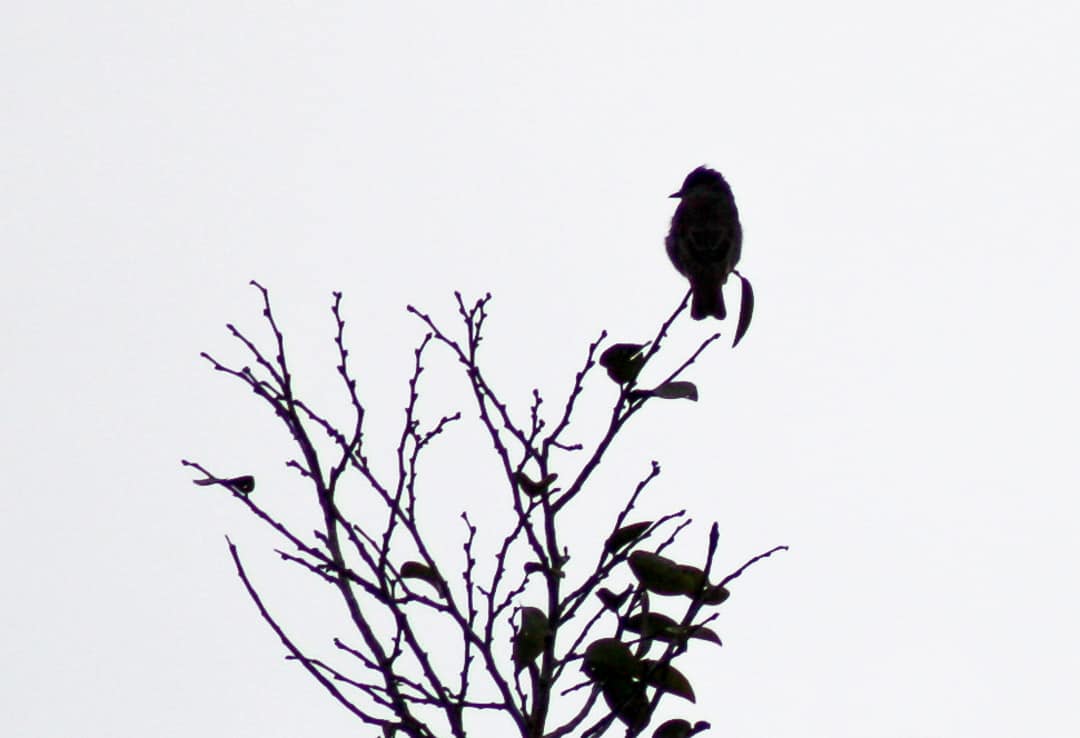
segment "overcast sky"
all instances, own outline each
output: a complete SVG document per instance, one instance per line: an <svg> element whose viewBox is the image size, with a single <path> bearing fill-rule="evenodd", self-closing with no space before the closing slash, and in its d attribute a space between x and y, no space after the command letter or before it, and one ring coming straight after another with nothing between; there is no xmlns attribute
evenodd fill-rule
<svg viewBox="0 0 1080 738"><path fill-rule="evenodd" d="M721 523L720 567L729 570L777 543L792 547L740 578L716 625L724 648L686 657L700 702L683 713L738 738L916 738L1080 735L1075 691L1078 669L1076 300L1080 10L1068 2L451 3L9 2L0 19L0 206L4 488L0 503L0 553L4 566L0 627L0 735L25 738L370 735L284 655L242 590L225 550L226 532L239 544L270 604L303 642L322 649L339 621L321 591L272 555L273 542L220 490L192 487L182 456L227 473L256 473L261 498L302 515L305 487L284 469L288 439L250 392L211 371L198 352L246 361L223 327L230 320L265 338L253 277L271 289L303 387L330 413L344 410L332 370L330 291L344 290L349 339L368 404L372 453L387 470L406 395L404 377L423 329L404 309L411 302L454 328L453 291L494 294L486 349L491 379L520 414L537 386L554 409L601 328L618 340L645 340L686 291L661 246L682 177L700 163L720 168L734 188L745 229L742 269L757 288L755 323L738 350L716 345L690 372L702 400L667 403L642 415L613 451L612 465L574 515L582 542L656 458L665 469L642 513L686 508L695 521L680 551L700 552L710 521ZM432 356L429 418L456 406L466 410L460 433L446 438L428 478L433 512L499 509L498 488L468 479L491 460L453 362ZM671 362L718 326L683 319L672 342ZM615 390L600 375L586 387L594 422ZM444 523L434 535L449 552L460 551L461 527Z"/></svg>

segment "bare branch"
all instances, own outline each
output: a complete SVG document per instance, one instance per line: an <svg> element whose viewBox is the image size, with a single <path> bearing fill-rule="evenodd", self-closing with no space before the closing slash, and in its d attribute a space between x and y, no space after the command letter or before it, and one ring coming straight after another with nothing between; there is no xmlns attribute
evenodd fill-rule
<svg viewBox="0 0 1080 738"><path fill-rule="evenodd" d="M716 640L716 633L700 631L717 616L699 617L706 599L717 605L717 590L758 561L788 547L780 546L756 556L713 587L707 583L718 545L717 527L712 526L703 569L681 567L702 577L691 586L682 620L665 619L680 635L661 637L645 628L626 634L628 617L649 617L649 597L644 586L626 588L621 596L602 591L602 607L584 607L641 544L667 535L650 549L658 553L669 547L691 522L684 509L627 527L642 495L659 476L661 466L654 460L612 520L595 523L598 536L607 533L597 556L581 563L561 540L562 516L585 490L619 434L656 393L636 388L637 374L610 374L619 383L605 428L589 443L564 443L607 331L590 344L553 425L548 425L542 392L534 387L524 426L514 421L510 407L494 389L479 365L491 294L468 304L459 292L454 295L465 336L459 340L441 329L430 315L408 306L426 329L415 351L390 479L375 474L364 450L366 412L349 359L340 291L332 294L336 374L345 387L350 419L341 428L296 394L281 332L266 288L253 281L262 298L262 312L273 337L273 347L266 352L231 323L227 329L253 358L252 366L231 367L204 353L213 370L242 381L284 423L298 449L286 463L312 491L322 517L317 530L302 538L252 498L253 477L217 477L196 462L182 461L206 476L196 484L224 487L295 550L273 549L283 561L302 567L332 587L357 634L356 646L334 637L338 656L362 676L303 654L268 614L249 580L231 540L228 548L249 596L289 652L332 695L366 723L381 726L385 737L435 738L426 718L439 717L454 738L465 738L467 711L498 711L512 721L522 738L562 738L580 730L584 736L600 736L626 715L594 675L569 690L562 686L572 665L586 663L591 641L607 633L636 646L636 658L643 658L650 641L665 641L663 655L635 678L644 701L646 684L685 650L691 636ZM444 346L464 369L480 423L499 462L515 517L509 528L491 539L497 549L490 566L477 567L479 531L466 512L460 580L448 579L427 544L431 531L421 531L423 453L461 417L461 412L442 413L433 421L422 417L421 388L430 346ZM527 603L544 614L546 634L526 664L507 663L510 650L497 642L507 624L521 637L514 613ZM441 618L461 640L460 658L443 674L429 655L447 635L428 626L430 616ZM688 308L689 292L645 345L627 344L643 364L658 356L676 319ZM337 498L355 493L354 476L385 514L349 521ZM548 726L552 697L589 689L567 722ZM715 332L684 358L659 386L681 377L721 335ZM649 715L667 692L650 683ZM583 728L594 717L601 693L609 702L597 721ZM579 457L552 455L552 451L586 451ZM625 730L629 738L643 730L639 724ZM524 553L527 565L519 578L519 560ZM574 462L575 471L567 474L563 462Z"/></svg>
<svg viewBox="0 0 1080 738"><path fill-rule="evenodd" d="M285 633L269 613L248 577L240 559L236 546L226 537L230 554L236 567L240 579L263 619L278 636L288 652L343 706L366 723L381 726L393 725L392 721L375 717L361 709L347 699L315 665L311 660L306 657ZM414 733L418 738L430 735L424 726L417 724Z"/></svg>
<svg viewBox="0 0 1080 738"><path fill-rule="evenodd" d="M742 575L742 573L756 562L769 557L776 552L789 550L789 546L785 545L779 545L767 551L752 558L731 574L727 576L720 582L719 586L724 586L731 581Z"/></svg>

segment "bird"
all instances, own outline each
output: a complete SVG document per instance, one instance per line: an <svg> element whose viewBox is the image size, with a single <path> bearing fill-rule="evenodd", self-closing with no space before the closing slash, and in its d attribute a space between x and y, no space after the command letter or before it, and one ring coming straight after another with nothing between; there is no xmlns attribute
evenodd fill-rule
<svg viewBox="0 0 1080 738"><path fill-rule="evenodd" d="M681 200L673 216L665 244L668 256L679 273L688 278L692 292L691 317L695 320L701 320L710 315L722 321L727 314L721 289L741 257L742 230L733 194L728 184L719 172L701 165L688 174L679 190L669 196Z"/></svg>

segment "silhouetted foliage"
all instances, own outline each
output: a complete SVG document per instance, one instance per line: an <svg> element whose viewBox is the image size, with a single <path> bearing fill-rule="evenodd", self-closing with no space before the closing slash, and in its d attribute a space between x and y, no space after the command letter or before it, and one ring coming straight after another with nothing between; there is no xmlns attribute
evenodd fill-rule
<svg viewBox="0 0 1080 738"><path fill-rule="evenodd" d="M469 718L479 710L503 714L523 738L603 735L620 722L627 737L643 733L664 698L696 702L690 678L672 664L695 641L702 648L718 648L721 638L708 626L729 595L728 584L756 561L786 547L775 547L723 578L712 575L719 532L713 523L701 560L689 564L662 555L691 522L682 509L653 520L631 520L637 501L661 471L655 460L608 525L597 525L597 560L579 562L562 536L561 518L586 488L618 433L653 400L698 399L697 385L679 378L720 335L713 334L653 387L638 387L638 379L660 352L671 325L686 309L688 295L648 343L615 343L598 355L607 333L592 343L553 426L540 417L541 394L534 390L528 425L519 425L488 381L477 356L491 295L469 304L456 294L464 338L455 338L426 313L408 307L427 329L415 352L404 423L395 454L396 477L387 481L376 473L364 447L365 409L349 366L339 292L331 307L336 326L337 373L347 393L352 419L340 429L296 394L284 344L266 289L256 283L275 343L267 352L232 324L227 328L252 356L253 365L232 366L204 353L212 368L245 384L289 430L299 456L287 462L310 486L322 527L307 537L261 505L253 476L219 477L197 462L182 461L205 476L194 483L222 487L281 537L288 550L277 551L282 558L304 568L334 588L354 632L332 639L347 666L335 666L305 654L265 606L231 539L227 544L240 579L260 613L294 658L346 709L387 736L466 738ZM489 572L478 566L475 551L478 529L463 511L464 568L454 577L451 563L437 561L428 544L434 533L422 530L417 515L417 464L422 454L461 414L450 414L425 427L417 413L425 357L434 345L448 349L464 369L480 419L505 479L505 503L515 511L511 530L482 532L492 540L502 540ZM591 447L563 442L586 378L599 362L618 389L605 430ZM359 478L387 512L382 520L352 520L340 511L344 479ZM673 719L654 729L653 738L684 738L708 729L708 722ZM454 646L461 650L457 668L449 674L435 666L429 651ZM604 586L616 571L630 574L638 583L617 593ZM433 613L443 621L438 633L416 625L419 613ZM522 576L513 575L509 562L512 551L528 557ZM747 325L753 296L744 280L742 309ZM331 439L333 453L321 451L314 440L320 433ZM551 706L555 698L565 702L556 722ZM512 639L495 637L509 626ZM741 314L737 338L746 330Z"/></svg>

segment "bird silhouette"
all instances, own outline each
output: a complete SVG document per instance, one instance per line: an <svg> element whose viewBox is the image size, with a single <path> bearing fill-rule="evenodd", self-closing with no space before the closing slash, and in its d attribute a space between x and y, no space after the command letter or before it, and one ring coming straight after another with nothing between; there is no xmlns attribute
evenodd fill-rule
<svg viewBox="0 0 1080 738"><path fill-rule="evenodd" d="M741 255L742 231L737 209L731 189L720 172L701 166L689 173L679 190L669 196L681 200L672 218L670 230L665 240L666 251L675 268L689 280L692 292L691 317L700 321L709 315L723 321L727 314L722 288L731 272L735 269Z"/></svg>

